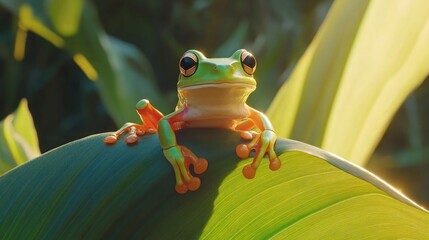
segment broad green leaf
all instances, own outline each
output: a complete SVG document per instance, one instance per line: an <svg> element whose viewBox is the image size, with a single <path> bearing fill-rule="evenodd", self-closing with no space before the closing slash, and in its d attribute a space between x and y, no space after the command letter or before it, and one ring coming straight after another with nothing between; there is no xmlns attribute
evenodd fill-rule
<svg viewBox="0 0 429 240"><path fill-rule="evenodd" d="M55 28L61 35L66 36L70 36L74 35L77 31L79 27L80 20L82 12L83 0L50 0L49 3L49 15L52 23Z"/></svg>
<svg viewBox="0 0 429 240"><path fill-rule="evenodd" d="M318 146L342 156L355 163L363 165L372 153L386 129L393 115L411 92L422 83L429 72L429 49L426 45L429 41L429 17L427 13L429 2L395 0L387 2L383 1L335 1L322 26L288 80L281 89L269 109L268 114L277 130L281 136L300 140Z"/></svg>
<svg viewBox="0 0 429 240"><path fill-rule="evenodd" d="M19 29L17 35L17 43L20 42L22 46L17 48L19 54L15 53L18 57L22 55L25 48L25 37L18 36L25 36L26 31L32 31L49 41L58 47L63 47L69 52L73 59L86 75L90 79L94 81L100 93L102 99L108 111L118 126L123 124L128 121L138 121L138 117L132 107L142 98L146 98L152 101L158 107L162 110L166 110L166 104L154 82L154 75L152 72L151 66L145 57L135 46L113 38L106 34L100 25L95 12L91 4L87 2L83 3L82 15L80 19L80 26L74 35L67 37L61 37L55 30L50 28L52 25L49 19L47 10L43 7L44 1L23 0L19 6L8 2L12 0L4 0L0 2L7 7L11 7L10 10L18 15L20 19Z"/></svg>
<svg viewBox="0 0 429 240"><path fill-rule="evenodd" d="M20 103L15 113L9 115L0 122L0 174L1 174L40 155L37 134L34 126L32 117L27 105L27 100L23 99Z"/></svg>
<svg viewBox="0 0 429 240"><path fill-rule="evenodd" d="M104 134L96 135L73 142L53 150L11 171L0 177L0 233L4 239L98 239L102 238L123 239L266 239L270 237L280 239L390 239L394 238L429 239L429 213L421 208L375 176L365 170L323 150L295 141L282 139L277 142L276 149L283 164L280 170L273 172L268 169L268 160L263 161L254 180L244 179L241 168L251 160L237 160L234 147L241 142L239 134L227 130L215 129L186 129L178 132L178 141L209 161L208 170L200 176L202 183L199 190L182 195L174 192L174 175L171 167L164 157L156 135L143 136L136 145L129 146L121 139L114 145L108 146L103 143Z"/></svg>

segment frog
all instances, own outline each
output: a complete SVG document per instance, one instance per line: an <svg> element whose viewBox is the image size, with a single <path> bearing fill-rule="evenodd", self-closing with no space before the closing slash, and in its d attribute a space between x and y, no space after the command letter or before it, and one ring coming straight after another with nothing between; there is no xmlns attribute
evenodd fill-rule
<svg viewBox="0 0 429 240"><path fill-rule="evenodd" d="M261 162L267 155L269 162L269 168L274 171L281 167L281 162L277 156L274 148L277 136L271 123L267 116L261 112L247 105L247 100L250 94L256 90L257 83L254 76L257 65L256 59L252 53L244 49L237 50L228 58L207 58L201 51L191 49L185 52L179 60L179 75L177 84L178 100L175 111L165 116L146 99L140 100L136 105L136 110L142 122L141 124L127 123L115 132L111 133L104 138L105 144L115 144L121 135L126 134L124 141L128 144L135 144L140 136L157 133L163 154L173 168L176 182L175 189L177 193L183 194L189 191L196 191L201 185L201 179L193 175L190 170L190 165L193 165L194 174L202 174L207 170L208 162L205 158L198 157L187 147L179 144L176 137L176 132L185 128L221 128L228 129L238 132L241 138L249 142L238 144L234 149L239 158L248 158L254 151L252 162L244 166L242 170L244 177L250 179L254 178Z"/></svg>

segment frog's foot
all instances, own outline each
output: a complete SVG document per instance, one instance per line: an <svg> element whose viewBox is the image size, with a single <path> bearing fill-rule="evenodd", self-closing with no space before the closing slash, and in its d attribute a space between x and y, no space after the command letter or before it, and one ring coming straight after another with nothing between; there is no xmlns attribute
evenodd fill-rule
<svg viewBox="0 0 429 240"><path fill-rule="evenodd" d="M125 139L126 144L132 144L138 141L138 136L142 136L147 133L150 134L154 133L157 131L155 129L146 127L145 126L133 123L126 123L125 125L118 130L116 132L112 133L104 138L104 142L107 144L112 144L116 143L120 135L121 135L127 132L128 133Z"/></svg>
<svg viewBox="0 0 429 240"><path fill-rule="evenodd" d="M274 145L276 141L276 135L273 131L269 130L265 130L264 132L258 133L251 131L245 131L240 133L241 137L246 140L251 140L251 142L247 144L239 144L236 148L236 154L241 158L248 158L252 150L255 150L255 155L251 164L248 165L243 168L243 174L246 178L251 179L255 177L256 171L260 164L265 154L267 154L270 162L270 169L274 171L279 169L281 167L281 163L276 154L274 150Z"/></svg>
<svg viewBox="0 0 429 240"><path fill-rule="evenodd" d="M170 163L173 167L175 173L176 179L176 184L175 189L177 193L183 194L187 192L188 190L193 191L197 190L200 187L201 181L198 177L194 177L190 172L189 166L193 165L194 172L197 174L201 174L205 172L207 168L208 164L207 160L203 158L199 158L186 147L177 145L167 149L164 149L164 154Z"/></svg>

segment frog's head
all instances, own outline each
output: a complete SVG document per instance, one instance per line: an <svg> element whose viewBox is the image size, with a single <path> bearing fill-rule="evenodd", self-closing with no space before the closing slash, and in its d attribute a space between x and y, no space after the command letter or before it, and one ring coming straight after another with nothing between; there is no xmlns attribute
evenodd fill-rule
<svg viewBox="0 0 429 240"><path fill-rule="evenodd" d="M256 87L256 82L253 77L256 67L256 60L252 54L246 50L240 49L235 52L230 58L207 58L200 52L196 50L188 50L182 57L179 62L180 73L178 83L178 89L179 93L185 91L208 88L239 88L245 90L243 93L249 95Z"/></svg>

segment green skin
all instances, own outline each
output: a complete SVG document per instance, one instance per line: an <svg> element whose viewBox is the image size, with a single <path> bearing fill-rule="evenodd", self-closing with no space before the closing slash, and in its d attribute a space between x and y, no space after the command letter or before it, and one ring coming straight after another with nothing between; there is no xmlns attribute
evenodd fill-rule
<svg viewBox="0 0 429 240"><path fill-rule="evenodd" d="M187 148L178 144L175 131L184 128L227 128L240 132L243 139L250 140L250 143L237 146L236 151L239 157L247 158L251 150L255 151L252 163L243 168L244 177L253 178L265 154L269 157L271 170L277 170L281 164L274 151L274 146L276 139L276 135L268 118L262 113L246 105L247 97L256 89L256 82L253 77L253 73L256 67L256 59L254 66L248 66L241 60L248 55L253 56L244 49L239 49L230 58L206 58L201 52L194 50L187 51L184 56L191 56L196 59L195 66L187 72L179 65L181 72L177 85L179 101L174 112L164 116L149 104L149 100L141 100L137 105L137 111L142 120L143 125L128 123L116 132L105 138L105 143L114 143L122 133L129 132L125 140L129 144L135 143L139 137L136 136L158 131L159 140L165 156L172 166L176 177L176 191L183 194L188 190L194 191L200 187L200 179L191 175L188 164L193 164L196 173L203 173L207 167L207 160L197 157Z"/></svg>

